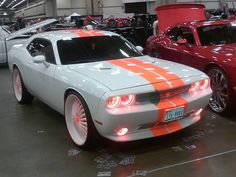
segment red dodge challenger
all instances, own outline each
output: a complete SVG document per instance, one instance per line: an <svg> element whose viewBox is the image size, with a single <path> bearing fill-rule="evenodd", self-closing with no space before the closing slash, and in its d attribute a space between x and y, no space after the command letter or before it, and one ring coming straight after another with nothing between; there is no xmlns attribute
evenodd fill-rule
<svg viewBox="0 0 236 177"><path fill-rule="evenodd" d="M166 59L191 66L203 71L208 74L211 80L211 85L213 92L212 98L210 99L209 104L212 110L218 113L228 113L236 99L236 25L236 21L225 20L211 21L205 19L204 6L197 4L176 4L170 5L160 6L156 8L158 19L158 28L159 32L158 35L150 36L147 41L146 50L148 54L154 57Z"/></svg>

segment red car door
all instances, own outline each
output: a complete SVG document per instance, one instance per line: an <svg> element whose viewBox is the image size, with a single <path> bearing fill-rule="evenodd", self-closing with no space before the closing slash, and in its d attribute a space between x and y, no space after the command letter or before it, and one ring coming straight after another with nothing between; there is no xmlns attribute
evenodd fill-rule
<svg viewBox="0 0 236 177"><path fill-rule="evenodd" d="M166 44L165 49L161 49L162 47L159 48L161 58L167 59L173 61L180 63L199 69L203 70L204 66L204 57L199 54L198 51L199 46L198 45L195 39L195 37L192 29L188 27L183 26L179 26L174 28L173 28L168 32L165 35L164 43Z"/></svg>

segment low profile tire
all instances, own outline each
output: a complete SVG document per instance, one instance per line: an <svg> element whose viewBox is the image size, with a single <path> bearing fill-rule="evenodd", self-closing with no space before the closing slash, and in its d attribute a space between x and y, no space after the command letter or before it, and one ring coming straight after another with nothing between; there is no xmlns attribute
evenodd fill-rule
<svg viewBox="0 0 236 177"><path fill-rule="evenodd" d="M95 141L93 141L98 134L94 125L87 105L82 97L76 92L72 91L67 94L65 101L65 118L67 127L70 135L75 144L83 148L91 148L95 143Z"/></svg>
<svg viewBox="0 0 236 177"><path fill-rule="evenodd" d="M160 55L158 51L154 50L153 52L152 50L151 56L155 58L160 58Z"/></svg>
<svg viewBox="0 0 236 177"><path fill-rule="evenodd" d="M33 97L27 90L23 82L20 72L18 68L14 68L13 71L12 76L13 84L14 94L17 101L21 104L28 104L32 103Z"/></svg>
<svg viewBox="0 0 236 177"><path fill-rule="evenodd" d="M232 107L232 100L230 85L226 75L223 70L217 67L214 67L210 69L209 70L207 73L210 78L211 82L211 86L212 90L213 91L212 96L209 102L209 105L212 110L217 113L224 114L228 114L230 110Z"/></svg>

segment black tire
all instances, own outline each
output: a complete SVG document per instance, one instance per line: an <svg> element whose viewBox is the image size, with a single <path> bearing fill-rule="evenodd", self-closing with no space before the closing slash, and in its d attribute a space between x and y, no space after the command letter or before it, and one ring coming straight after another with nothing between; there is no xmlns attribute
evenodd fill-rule
<svg viewBox="0 0 236 177"><path fill-rule="evenodd" d="M65 100L64 109L64 114L67 127L69 133L74 143L78 146L82 148L90 148L95 145L96 141L99 136L97 131L92 120L88 107L85 101L78 93L74 91L70 91L66 96ZM86 132L86 135L83 134Z"/></svg>
<svg viewBox="0 0 236 177"><path fill-rule="evenodd" d="M160 58L160 55L158 51L157 50L153 50L151 54L152 57L156 58Z"/></svg>
<svg viewBox="0 0 236 177"><path fill-rule="evenodd" d="M14 93L15 97L18 102L18 103L23 104L28 104L32 103L33 97L27 90L22 79L22 77L18 68L16 66L13 70L12 74L13 88Z"/></svg>
<svg viewBox="0 0 236 177"><path fill-rule="evenodd" d="M217 67L213 67L209 69L207 73L210 78L211 82L211 87L213 92L210 100L209 103L210 108L215 112L224 115L229 114L232 108L233 102L232 92L231 88L230 83L227 76L223 70L221 68Z"/></svg>

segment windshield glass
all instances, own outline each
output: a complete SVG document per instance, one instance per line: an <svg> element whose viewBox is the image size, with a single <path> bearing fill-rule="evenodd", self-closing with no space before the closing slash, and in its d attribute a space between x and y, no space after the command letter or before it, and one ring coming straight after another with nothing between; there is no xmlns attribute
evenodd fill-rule
<svg viewBox="0 0 236 177"><path fill-rule="evenodd" d="M228 44L236 43L236 26L232 26L231 24L224 24L220 25L213 25L198 27L197 30L202 47L203 46L217 45Z"/></svg>
<svg viewBox="0 0 236 177"><path fill-rule="evenodd" d="M126 40L119 36L98 36L96 37L92 37L74 38L66 40L60 40L57 42L58 50L60 58L62 64L70 64L83 63L101 61L117 59L133 57L141 56L142 54L130 43Z"/></svg>

